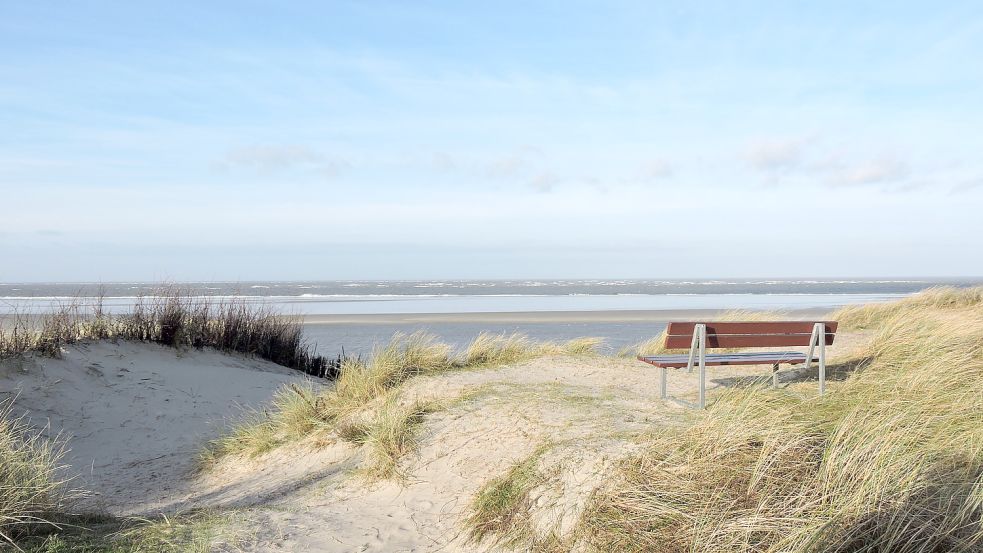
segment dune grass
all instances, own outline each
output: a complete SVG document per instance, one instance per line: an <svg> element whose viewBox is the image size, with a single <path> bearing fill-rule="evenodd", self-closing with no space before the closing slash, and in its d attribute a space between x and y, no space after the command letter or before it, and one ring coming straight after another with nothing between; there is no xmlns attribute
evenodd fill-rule
<svg viewBox="0 0 983 553"><path fill-rule="evenodd" d="M502 475L493 479L484 485L472 501L470 514L465 523L469 531L469 539L473 542L477 543L490 538L503 545L511 547L534 538L529 527L530 492L537 486L544 482L544 475L540 472L539 465L543 456L552 446L548 441L538 447L531 455L515 463Z"/></svg>
<svg viewBox="0 0 983 553"><path fill-rule="evenodd" d="M847 325L871 328L876 333L857 373L822 398L801 398L786 392L751 390L734 391L717 399L693 427L659 433L643 452L624 464L610 484L595 494L583 519L582 537L598 551L867 551L918 552L983 550L983 314L979 289L930 291L893 304L844 310Z"/></svg>
<svg viewBox="0 0 983 553"><path fill-rule="evenodd" d="M310 387L288 386L277 395L272 408L248 417L227 436L211 443L202 456L204 468L225 455L258 455L280 445L311 436L313 431L322 429L356 445L370 445L372 460L367 472L382 478L399 474L394 461L411 449L416 431L423 416L437 407L433 404L405 403L398 398L403 384L414 377L517 363L548 355L591 355L601 343L599 339L583 338L563 343L536 342L517 334L507 335L481 334L459 354L430 334L420 332L412 334L396 334L388 344L376 348L367 361L356 359L344 359L334 387L320 391Z"/></svg>
<svg viewBox="0 0 983 553"><path fill-rule="evenodd" d="M221 527L228 517L219 513L203 511L180 515L156 517L152 519L128 517L124 518L107 517L89 520L71 518L56 531L26 539L17 544L20 550L30 553L203 553L216 550L218 544L231 546L227 550L236 550L234 536L226 536Z"/></svg>
<svg viewBox="0 0 983 553"><path fill-rule="evenodd" d="M355 443L363 443L369 445L369 462L363 470L369 477L383 479L396 478L404 476L399 467L399 461L406 454L415 449L418 437L418 433L426 415L438 410L440 406L435 402L414 402L408 405L402 404L397 394L391 394L374 415L370 424L365 427L364 437L355 439Z"/></svg>
<svg viewBox="0 0 983 553"><path fill-rule="evenodd" d="M901 300L893 302L858 305L844 307L831 314L830 319L839 321L841 328L852 329L864 329L875 328L891 318L903 313L908 313L921 310L942 311L956 311L983 306L983 287L962 288L948 287L935 287Z"/></svg>
<svg viewBox="0 0 983 553"><path fill-rule="evenodd" d="M122 518L75 514L72 505L84 492L70 488L70 482L63 479L60 461L65 451L65 442L59 438L50 439L12 415L12 403L0 404L0 551L22 551L36 553L82 552L87 553L149 553L211 551L220 516L200 513L151 519Z"/></svg>
<svg viewBox="0 0 983 553"><path fill-rule="evenodd" d="M63 443L58 440L48 440L39 432L31 429L19 419L12 416L11 411L12 407L10 401L0 404L0 550L6 544L12 545L16 539L33 531L40 526L52 526L54 518L72 493L64 489L64 483L58 475L59 461L64 452Z"/></svg>
<svg viewBox="0 0 983 553"><path fill-rule="evenodd" d="M190 296L178 288L163 286L151 296L139 298L131 312L117 315L105 312L99 300L90 306L84 306L78 301L66 304L54 313L42 315L24 315L0 321L0 358L34 352L58 357L62 347L82 341L103 339L145 341L175 347L199 348L210 347L223 351L254 355L281 365L322 377L332 377L337 364L332 360L316 354L315 349L304 340L301 320L281 315L264 305L250 303L241 297L214 301L204 297Z"/></svg>

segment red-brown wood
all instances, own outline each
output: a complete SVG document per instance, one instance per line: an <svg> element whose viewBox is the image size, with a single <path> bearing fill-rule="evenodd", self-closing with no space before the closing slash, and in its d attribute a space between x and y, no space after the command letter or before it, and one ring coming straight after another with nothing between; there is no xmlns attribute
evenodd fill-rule
<svg viewBox="0 0 983 553"><path fill-rule="evenodd" d="M738 321L734 322L724 321L710 321L704 322L696 321L694 322L669 322L668 329L669 334L692 334L696 324L706 324L708 333L712 330L722 334L755 334L759 333L772 334L784 334L788 333L803 334L810 334L815 324L821 322L827 324L827 332L835 332L838 324L836 321Z"/></svg>
<svg viewBox="0 0 983 553"><path fill-rule="evenodd" d="M803 321L774 321L772 322L707 322L707 348L740 348L763 347L808 346L815 322ZM666 347L670 349L682 349L691 347L696 322L673 322L668 325ZM832 345L838 323L828 320L825 324L825 345Z"/></svg>

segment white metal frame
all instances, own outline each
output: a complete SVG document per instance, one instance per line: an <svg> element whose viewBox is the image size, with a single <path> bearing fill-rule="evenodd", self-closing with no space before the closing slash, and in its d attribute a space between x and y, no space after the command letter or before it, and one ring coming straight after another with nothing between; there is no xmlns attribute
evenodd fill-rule
<svg viewBox="0 0 983 553"><path fill-rule="evenodd" d="M687 371L692 372L695 363L698 363L699 369L699 381L700 385L699 389L698 408L705 409L706 360L706 324L695 324L687 366ZM661 395L662 399L668 399L667 382L667 367L661 367Z"/></svg>
<svg viewBox="0 0 983 553"><path fill-rule="evenodd" d="M825 323L815 323L810 340L809 349L804 369L809 370L812 361L814 352L817 345L819 350L819 392L822 397L825 391L826 374L825 353L826 332Z"/></svg>
<svg viewBox="0 0 983 553"><path fill-rule="evenodd" d="M687 371L691 373L696 363L699 367L699 385L698 408L705 409L706 389L706 324L695 324L687 365ZM817 345L819 356L819 392L821 397L825 393L826 371L825 355L826 339L825 323L814 323L814 325L810 339L808 355L805 362L805 369L809 370ZM661 367L661 399L668 399L667 378L667 367ZM778 365L773 366L773 386L777 386L777 379Z"/></svg>

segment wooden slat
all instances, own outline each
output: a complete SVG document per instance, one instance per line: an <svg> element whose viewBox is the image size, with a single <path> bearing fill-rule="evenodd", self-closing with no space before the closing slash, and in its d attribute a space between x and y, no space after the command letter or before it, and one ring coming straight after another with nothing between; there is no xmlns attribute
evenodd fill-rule
<svg viewBox="0 0 983 553"><path fill-rule="evenodd" d="M804 321L777 321L775 322L707 322L707 348L777 347L798 346L808 346L814 322ZM690 348L696 322L679 323L675 322L668 325L666 347L672 349ZM837 323L828 320L825 324L825 345L833 345Z"/></svg>
<svg viewBox="0 0 983 553"><path fill-rule="evenodd" d="M708 333L712 332L723 334L810 334L816 322L822 322L826 324L826 332L835 334L838 323L834 321L743 321L734 322L722 321L717 322L713 321L702 322L698 321L695 322L670 322L668 326L668 335L692 335L696 324L706 324Z"/></svg>
<svg viewBox="0 0 983 553"><path fill-rule="evenodd" d="M708 333L706 348L743 348L768 347L808 346L811 335L793 334L730 335L713 334ZM670 349L686 349L690 347L692 340L692 336L668 336L666 342L666 347ZM833 334L826 334L827 346L833 343Z"/></svg>
<svg viewBox="0 0 983 553"><path fill-rule="evenodd" d="M805 353L797 352L756 352L752 353L708 354L705 361L708 366L733 365L784 364L799 364L804 363L807 357ZM660 356L641 356L637 359L659 367L679 368L687 366L688 360L688 355L664 355ZM814 361L818 361L817 357Z"/></svg>

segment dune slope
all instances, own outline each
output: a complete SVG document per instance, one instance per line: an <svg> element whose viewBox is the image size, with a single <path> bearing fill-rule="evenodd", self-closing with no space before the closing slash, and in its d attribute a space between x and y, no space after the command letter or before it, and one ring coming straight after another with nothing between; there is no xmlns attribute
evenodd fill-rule
<svg viewBox="0 0 983 553"><path fill-rule="evenodd" d="M238 416L242 408L258 407L267 402L277 388L286 383L304 380L300 373L263 360L205 350L182 350L146 343L101 341L67 346L58 360L32 354L0 361L0 401L14 397L14 413L24 415L34 428L44 428L47 435L67 437L69 451L64 459L66 474L75 477L70 485L90 492L79 507L106 511L115 514L148 514L176 507L187 490L195 460L204 442L222 433L229 419Z"/></svg>

